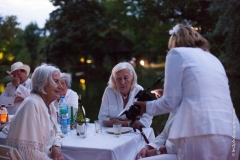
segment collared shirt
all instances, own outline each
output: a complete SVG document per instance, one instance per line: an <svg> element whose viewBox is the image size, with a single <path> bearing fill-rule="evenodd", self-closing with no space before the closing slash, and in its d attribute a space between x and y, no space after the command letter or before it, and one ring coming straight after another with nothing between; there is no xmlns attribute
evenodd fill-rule
<svg viewBox="0 0 240 160"><path fill-rule="evenodd" d="M118 91L109 87L109 85L105 90L102 99L102 101L98 117L99 120L108 120L111 118L116 118L127 119L125 115L118 117L119 114L125 109L128 110L135 100L135 97L138 92L144 89L139 85L136 86L136 87L131 90L129 95L129 99L124 109L123 107L123 102L121 93ZM142 117L141 117L139 121L146 127L150 127L152 122L152 116L147 115L149 114L144 113Z"/></svg>
<svg viewBox="0 0 240 160"><path fill-rule="evenodd" d="M13 82L11 82L7 84L7 86L2 94L1 93L0 100L1 104L5 104L6 108L7 106L8 112L11 115L15 114L16 111L21 103L22 102L14 103L14 101L17 96L15 92L16 92L16 87L11 83ZM29 78L23 83L19 85L24 85L23 89L24 87L27 93L28 92L32 89L32 86L31 79Z"/></svg>

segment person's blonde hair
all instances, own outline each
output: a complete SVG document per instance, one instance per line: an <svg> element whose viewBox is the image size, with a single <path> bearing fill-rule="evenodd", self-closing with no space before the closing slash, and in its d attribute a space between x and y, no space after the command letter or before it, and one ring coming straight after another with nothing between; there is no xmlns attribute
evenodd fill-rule
<svg viewBox="0 0 240 160"><path fill-rule="evenodd" d="M175 47L187 47L200 48L204 50L205 51L209 51L209 45L207 40L203 37L195 30L192 27L188 25L178 24L177 30L174 30L174 31L171 36L169 40L168 47L170 49L174 48Z"/></svg>

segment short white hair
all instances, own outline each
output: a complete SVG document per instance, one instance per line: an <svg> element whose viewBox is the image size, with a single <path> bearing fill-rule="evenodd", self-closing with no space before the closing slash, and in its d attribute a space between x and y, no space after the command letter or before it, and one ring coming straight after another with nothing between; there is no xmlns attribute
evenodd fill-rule
<svg viewBox="0 0 240 160"><path fill-rule="evenodd" d="M31 81L32 79L32 93L39 93L46 94L44 87L48 84L52 85L56 83L55 82L52 77L53 72L58 72L59 74L61 73L59 69L51 65L43 63L43 64L35 69L32 75Z"/></svg>
<svg viewBox="0 0 240 160"><path fill-rule="evenodd" d="M68 89L72 88L71 87L71 84L72 80L71 75L67 73L62 73L60 74L61 80L64 80Z"/></svg>
<svg viewBox="0 0 240 160"><path fill-rule="evenodd" d="M130 73L132 77L131 77L133 81L132 80L131 91L137 84L137 76L135 70L131 64L127 62L121 62L117 64L112 70L108 83L109 87L116 89L117 89L116 84L114 77L116 73L116 72L120 71L124 69L127 69Z"/></svg>

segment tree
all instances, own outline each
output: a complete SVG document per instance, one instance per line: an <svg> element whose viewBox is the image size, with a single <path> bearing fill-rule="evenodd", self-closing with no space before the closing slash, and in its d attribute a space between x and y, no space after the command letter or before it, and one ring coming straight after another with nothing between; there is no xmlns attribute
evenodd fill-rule
<svg viewBox="0 0 240 160"><path fill-rule="evenodd" d="M22 30L16 26L20 25L19 24L17 21L17 17L15 16L7 16L4 18L0 16L0 58L1 56L0 61L3 64L7 64L15 59L15 58L18 53L18 47L17 49L18 41L18 37L22 34Z"/></svg>
<svg viewBox="0 0 240 160"><path fill-rule="evenodd" d="M41 37L40 36L42 31L40 29L36 23L29 23L31 24L27 25L24 31L23 37L28 51L30 55L30 68L35 68L35 67L38 63L38 48L40 41Z"/></svg>
<svg viewBox="0 0 240 160"><path fill-rule="evenodd" d="M215 30L209 35L214 39L217 46L221 46L222 52L220 57L225 66L227 70L228 75L236 76L240 76L240 63L239 65L240 57L240 29L239 25L240 21L240 15L235 13L238 13L240 9L240 2L236 0L228 1L223 1L220 3L216 0L214 0L209 10L212 14L212 15L216 14L220 15L217 22Z"/></svg>
<svg viewBox="0 0 240 160"><path fill-rule="evenodd" d="M104 20L103 14L104 10L99 4L93 1L81 0L70 0L72 1L65 0L60 1L51 1L55 6L59 6L59 8L51 13L49 21L45 24L45 30L49 31L50 34L45 47L42 49L42 53L46 53L46 61L52 62L59 66L61 66L64 71L72 71L74 68L74 66L78 66L80 58L84 57L85 61L85 73L86 71L86 60L91 56L101 57L101 55L103 47L99 46L98 43L102 41L102 37L101 33L104 32L107 25ZM98 53L95 53L97 49Z"/></svg>

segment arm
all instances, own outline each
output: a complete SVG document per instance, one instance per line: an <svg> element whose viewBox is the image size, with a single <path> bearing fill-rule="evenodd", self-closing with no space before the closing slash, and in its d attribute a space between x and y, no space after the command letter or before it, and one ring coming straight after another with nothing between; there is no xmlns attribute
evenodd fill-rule
<svg viewBox="0 0 240 160"><path fill-rule="evenodd" d="M139 121L143 126L148 128L149 127L150 127L152 123L152 118L154 118L146 113L144 113L140 119Z"/></svg>
<svg viewBox="0 0 240 160"><path fill-rule="evenodd" d="M110 120L109 106L107 93L106 89L105 89L102 99L100 110L98 115L98 119L102 121L106 120Z"/></svg>
<svg viewBox="0 0 240 160"><path fill-rule="evenodd" d="M175 50L173 49L169 51L169 52L166 59L165 76L164 91L162 98L152 101L147 102L147 106L146 111L151 115L157 115L172 112L176 112L177 109L181 102L182 98L182 87L183 67L183 59L179 53Z"/></svg>
<svg viewBox="0 0 240 160"><path fill-rule="evenodd" d="M7 86L2 94L1 93L0 99L1 103L7 105L5 106L11 105L13 106L14 105L14 101L16 97L15 94L16 87L10 83L8 83Z"/></svg>

